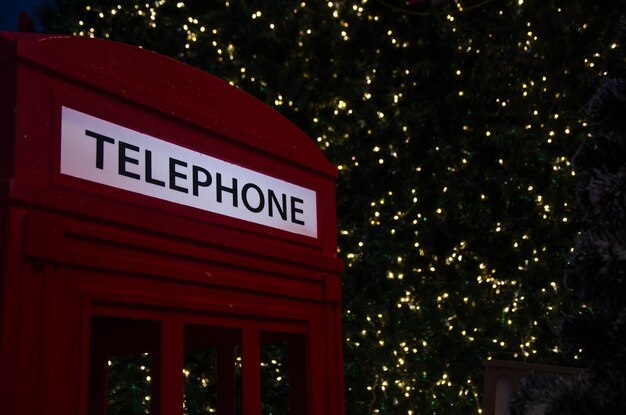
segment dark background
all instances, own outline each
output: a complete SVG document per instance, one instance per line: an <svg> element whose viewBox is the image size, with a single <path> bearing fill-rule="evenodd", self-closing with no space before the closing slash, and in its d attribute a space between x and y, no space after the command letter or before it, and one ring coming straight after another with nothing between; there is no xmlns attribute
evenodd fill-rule
<svg viewBox="0 0 626 415"><path fill-rule="evenodd" d="M40 23L35 16L36 9L46 2L43 0L0 0L0 30L5 31L16 31L18 28L18 18L20 13L25 12L29 14L35 23L35 28L39 30L41 29Z"/></svg>

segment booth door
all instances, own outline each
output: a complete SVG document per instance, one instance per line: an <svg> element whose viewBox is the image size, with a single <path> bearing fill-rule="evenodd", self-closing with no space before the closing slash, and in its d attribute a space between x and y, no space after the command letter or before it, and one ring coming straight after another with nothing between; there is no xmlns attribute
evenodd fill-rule
<svg viewBox="0 0 626 415"><path fill-rule="evenodd" d="M339 376L334 366L329 367L328 316L331 312L324 302L325 289L324 280L306 280L290 283L285 278L253 269L235 268L223 261L206 262L216 253L209 249L151 235L144 235L25 210L14 212L13 273L19 276L10 287L14 297L10 315L5 316L15 338L5 362L14 379L5 383L5 394L23 414L131 415L136 414L171 415L211 414L230 415L290 414L295 415L327 414L332 407L328 393L337 382L331 376Z"/></svg>
<svg viewBox="0 0 626 415"><path fill-rule="evenodd" d="M105 307L95 308L89 320L89 358L87 378L88 387L86 405L88 415L133 415L138 414L173 415L179 414L192 415L208 414L231 415L285 414L300 415L310 413L308 399L306 322L275 321L265 322L261 319L224 317L189 313L113 309Z"/></svg>

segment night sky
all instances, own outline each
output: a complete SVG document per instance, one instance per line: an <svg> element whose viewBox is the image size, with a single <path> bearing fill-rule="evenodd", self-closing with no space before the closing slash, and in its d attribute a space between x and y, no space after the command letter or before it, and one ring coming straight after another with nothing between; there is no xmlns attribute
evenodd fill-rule
<svg viewBox="0 0 626 415"><path fill-rule="evenodd" d="M45 0L0 0L0 30L16 31L18 27L18 15L22 12L27 12L36 21L37 29L41 28L36 18L34 12L37 7L45 2Z"/></svg>

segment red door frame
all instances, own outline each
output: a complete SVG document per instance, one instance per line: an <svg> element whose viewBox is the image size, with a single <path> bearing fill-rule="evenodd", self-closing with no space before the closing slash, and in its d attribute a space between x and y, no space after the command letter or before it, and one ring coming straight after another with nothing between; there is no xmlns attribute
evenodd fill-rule
<svg viewBox="0 0 626 415"><path fill-rule="evenodd" d="M105 379L107 357L116 354L128 354L149 351L159 358L153 369L157 374L157 396L152 408L155 414L182 414L182 382L184 325L191 325L241 330L239 341L242 349L243 378L242 383L243 415L261 413L260 355L259 348L264 332L273 333L274 337L288 339L291 334L309 341L307 315L292 314L289 318L273 318L269 321L259 320L259 314L236 316L215 315L210 312L203 313L198 310L178 310L174 312L161 305L158 309L136 308L142 302L137 298L124 305L119 303L119 296L115 295L115 304L98 301L87 294L83 322L84 341L89 342L94 355L93 333L91 326L91 317L112 317L157 322L160 334L158 344L148 344L152 339L143 332L128 333L132 340L122 345L105 343L100 336L94 353L101 358L95 361L87 354L83 355L83 376L82 388L92 389L81 394L90 396L105 407L105 384L99 384L93 389L87 386L96 379ZM290 413L297 415L311 413L308 404L311 391L307 389L306 374L311 370L305 366L310 359L307 355L312 347L305 342L289 341L290 378L294 378L295 388L290 383ZM234 414L235 409L234 390L234 364L235 360L232 338L225 341L216 341L214 345L228 352L218 359L218 378L224 376L225 380L217 384L222 389L220 396L232 397L221 403L218 399L218 414ZM81 413L93 415L85 406ZM304 376L303 381L297 382L297 376ZM99 371L94 375L94 368Z"/></svg>

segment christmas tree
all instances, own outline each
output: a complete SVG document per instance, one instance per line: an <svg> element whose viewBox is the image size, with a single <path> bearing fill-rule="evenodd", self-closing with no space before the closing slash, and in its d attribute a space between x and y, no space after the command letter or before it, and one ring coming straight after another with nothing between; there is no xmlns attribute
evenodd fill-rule
<svg viewBox="0 0 626 415"><path fill-rule="evenodd" d="M337 191L340 256L347 266L343 279L347 414L480 414L483 361L491 358L569 364L553 332L564 311L573 306L560 280L581 217L571 194L575 179L571 161L577 147L589 134L585 104L619 56L620 45L611 40L625 1L600 2L589 0L502 0L406 1L402 0L266 1L163 0L143 2L124 0L56 0L41 16L45 31L111 39L151 49L210 72L270 104L310 135L341 170ZM583 361L586 355L576 354L573 358Z"/></svg>
<svg viewBox="0 0 626 415"><path fill-rule="evenodd" d="M623 158L626 153L626 82L622 79L606 78L589 105L593 137L583 142L574 159L574 167L578 179L577 198L585 213L584 229L577 238L574 251L565 271L565 285L573 290L581 305L579 310L566 316L560 324L559 335L568 354L583 354L588 363L586 372L574 378L532 379L524 382L513 402L513 414L609 414L626 413L626 163Z"/></svg>

